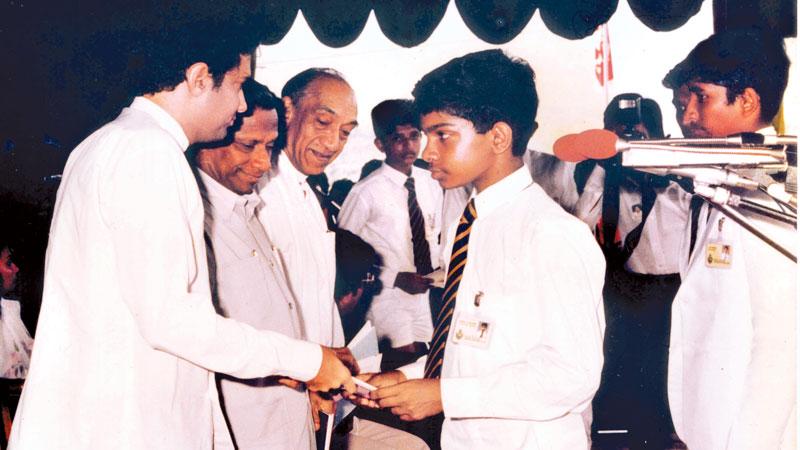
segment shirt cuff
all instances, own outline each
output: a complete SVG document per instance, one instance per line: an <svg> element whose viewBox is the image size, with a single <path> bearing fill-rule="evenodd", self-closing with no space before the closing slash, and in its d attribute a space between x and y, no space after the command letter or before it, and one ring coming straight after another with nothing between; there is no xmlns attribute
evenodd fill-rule
<svg viewBox="0 0 800 450"><path fill-rule="evenodd" d="M291 356L290 363L284 367L279 369L284 375L302 382L308 381L315 377L319 372L322 362L322 349L320 345L310 342L287 338L287 342L283 345L283 353Z"/></svg>
<svg viewBox="0 0 800 450"><path fill-rule="evenodd" d="M483 403L481 392L481 384L479 378L469 377L460 377L456 378L442 378L440 381L440 392L444 415L448 418L480 417L485 415L485 406Z"/></svg>

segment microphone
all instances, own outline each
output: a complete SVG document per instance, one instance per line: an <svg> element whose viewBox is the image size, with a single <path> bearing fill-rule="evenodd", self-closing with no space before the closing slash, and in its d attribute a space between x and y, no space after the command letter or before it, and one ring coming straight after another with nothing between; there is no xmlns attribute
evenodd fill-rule
<svg viewBox="0 0 800 450"><path fill-rule="evenodd" d="M568 134L556 140L553 147L553 152L559 159L569 162L578 162L590 159L608 159L623 151L622 165L635 168L652 167L748 167L781 168L796 161L796 136L766 136L755 133L745 133L731 137L717 138L663 139L625 141L609 130L599 129L592 129L575 134Z"/></svg>
<svg viewBox="0 0 800 450"><path fill-rule="evenodd" d="M614 132L602 129L593 129L574 134L570 134L563 136L555 141L553 148L553 152L560 160L568 162L580 162L589 159L605 159L613 157L619 152L628 148L625 141L620 140Z"/></svg>

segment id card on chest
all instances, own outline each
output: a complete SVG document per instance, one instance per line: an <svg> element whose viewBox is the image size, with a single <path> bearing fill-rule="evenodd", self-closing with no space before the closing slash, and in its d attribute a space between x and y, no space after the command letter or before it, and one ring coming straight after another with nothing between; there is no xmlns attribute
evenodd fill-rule
<svg viewBox="0 0 800 450"><path fill-rule="evenodd" d="M456 312L453 322L453 329L451 333L451 338L453 343L483 349L488 348L496 325L496 321L489 317L481 311L480 304L483 293L479 291L475 296L472 306Z"/></svg>

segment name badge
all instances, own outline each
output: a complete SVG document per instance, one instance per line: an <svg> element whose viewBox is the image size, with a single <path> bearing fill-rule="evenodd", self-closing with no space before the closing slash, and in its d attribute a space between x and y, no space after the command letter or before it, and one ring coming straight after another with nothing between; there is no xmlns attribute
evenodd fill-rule
<svg viewBox="0 0 800 450"><path fill-rule="evenodd" d="M708 243L706 250L706 266L713 268L730 268L732 261L732 246L726 243L718 242Z"/></svg>
<svg viewBox="0 0 800 450"><path fill-rule="evenodd" d="M494 328L494 322L485 318L463 312L460 312L456 317L454 323L454 328L452 334L452 342L456 344L462 344L483 349L488 348Z"/></svg>

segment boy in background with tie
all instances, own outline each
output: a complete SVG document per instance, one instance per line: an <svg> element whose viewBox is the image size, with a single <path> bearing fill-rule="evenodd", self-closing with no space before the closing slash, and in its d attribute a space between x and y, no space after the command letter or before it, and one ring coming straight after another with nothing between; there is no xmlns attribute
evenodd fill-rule
<svg viewBox="0 0 800 450"><path fill-rule="evenodd" d="M391 349L392 358L403 362L389 367L394 368L415 360L426 352L432 333L432 319L427 295L432 281L428 276L439 266L439 237L441 225L442 190L428 171L412 165L419 155L421 138L419 119L410 100L395 99L381 102L372 111L372 121L376 137L374 145L387 156L381 166L354 186L345 201L339 216L339 226L357 235L373 246L382 257L384 266L380 277L384 290L373 299L367 317L375 326L384 353Z"/></svg>

